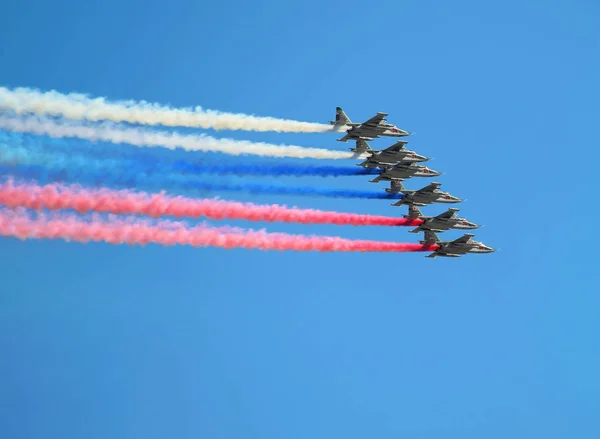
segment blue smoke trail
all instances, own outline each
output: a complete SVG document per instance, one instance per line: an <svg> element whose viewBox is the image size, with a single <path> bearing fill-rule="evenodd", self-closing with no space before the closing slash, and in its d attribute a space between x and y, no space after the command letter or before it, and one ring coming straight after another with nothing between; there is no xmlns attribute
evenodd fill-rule
<svg viewBox="0 0 600 439"><path fill-rule="evenodd" d="M323 177L360 176L377 174L381 171L372 169L332 166L284 165L273 165L269 166L248 164L220 165L214 165L198 163L191 163L180 160L170 163L162 159L158 159L145 154L124 158L92 158L79 152L55 151L49 148L14 146L6 142L0 142L0 164L44 165L56 169L65 169L73 167L86 168L93 170L109 170L117 166L123 167L140 172L152 173L177 172L188 174L220 174L271 176L319 176Z"/></svg>
<svg viewBox="0 0 600 439"><path fill-rule="evenodd" d="M185 173L200 174L204 173L223 174L250 175L287 176L319 176L324 177L331 176L335 177L340 176L360 176L377 174L381 171L371 169L330 166L307 166L279 165L271 166L249 165L210 165L194 164L183 162L175 162L172 166L172 171L179 171Z"/></svg>
<svg viewBox="0 0 600 439"><path fill-rule="evenodd" d="M156 148L151 150L147 150L125 144L115 144L98 141L88 141L69 139L58 139L27 133L19 133L0 130L0 144L9 147L22 147L35 152L59 152L65 154L82 154L91 157L103 159L146 159L164 162L170 162L174 160L192 161L210 154L218 154L178 149Z"/></svg>
<svg viewBox="0 0 600 439"><path fill-rule="evenodd" d="M399 199L404 196L400 194L391 194L374 191L346 190L308 187L288 187L272 185L250 184L230 184L196 181L192 178L177 174L156 174L136 173L129 169L113 169L113 173L99 172L92 172L88 169L84 170L72 169L52 170L42 166L21 166L15 167L0 165L0 176L6 177L13 176L25 179L35 179L41 184L46 184L52 182L77 183L87 186L112 186L118 188L136 188L149 191L159 191L164 190L173 191L196 192L200 191L211 192L219 191L242 192L285 195L315 196L326 197L372 199Z"/></svg>

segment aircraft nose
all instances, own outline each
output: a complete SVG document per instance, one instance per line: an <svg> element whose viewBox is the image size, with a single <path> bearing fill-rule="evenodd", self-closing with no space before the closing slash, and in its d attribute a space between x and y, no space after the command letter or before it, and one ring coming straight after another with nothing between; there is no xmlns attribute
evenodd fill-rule
<svg viewBox="0 0 600 439"><path fill-rule="evenodd" d="M462 201L460 198L453 196L447 193L443 193L441 197L439 198L440 202L449 203L458 203Z"/></svg>

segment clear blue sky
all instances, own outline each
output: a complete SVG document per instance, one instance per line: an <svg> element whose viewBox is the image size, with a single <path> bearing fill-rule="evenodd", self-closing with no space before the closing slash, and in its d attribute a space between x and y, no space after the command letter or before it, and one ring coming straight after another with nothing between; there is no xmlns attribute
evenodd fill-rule
<svg viewBox="0 0 600 439"><path fill-rule="evenodd" d="M102 2L9 0L3 3L0 31L0 84L11 87L24 86L83 92L114 99L128 98L311 121L328 121L339 104L357 121L380 111L390 112L389 121L416 133L409 147L435 158L430 167L444 171L442 188L469 200L460 206L463 217L485 225L476 238L503 251L493 254L429 260L422 254L312 254L149 246L137 247L0 239L0 436L7 438L168 438L245 439L420 438L425 439L600 438L600 365L597 218L598 114L600 65L600 6L597 1L379 1L229 2L107 0ZM405 213L384 200L340 200L223 194L228 198L389 215ZM285 225L265 225L270 230L413 242L420 238L404 229ZM213 135L344 149L331 135L221 132ZM365 189L384 188L355 177L343 181L291 178L280 183L333 185ZM440 213L444 207L425 207L426 214ZM407 185L415 189L427 179L414 180ZM382 139L372 146L388 146Z"/></svg>

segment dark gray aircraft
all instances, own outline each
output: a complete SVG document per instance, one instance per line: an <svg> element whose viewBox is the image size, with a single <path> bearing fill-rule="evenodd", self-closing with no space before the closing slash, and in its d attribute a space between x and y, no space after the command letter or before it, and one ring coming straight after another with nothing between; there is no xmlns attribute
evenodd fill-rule
<svg viewBox="0 0 600 439"><path fill-rule="evenodd" d="M419 165L415 162L409 162L403 161L395 165L380 165L384 168L380 174L370 182L378 182L382 180L392 181L397 180L403 180L412 177L432 177L441 175L442 173L428 168L425 166Z"/></svg>
<svg viewBox="0 0 600 439"><path fill-rule="evenodd" d="M419 233L426 230L434 232L441 232L452 229L466 230L480 228L477 224L470 222L463 218L457 217L458 208L450 208L445 212L436 216L424 216L418 207L410 204L408 215L404 215L405 218L410 219L422 219L424 222L416 228L410 231L412 233Z"/></svg>
<svg viewBox="0 0 600 439"><path fill-rule="evenodd" d="M488 253L495 252L496 250L478 241L471 239L476 235L468 233L459 238L452 241L441 241L434 232L427 230L424 232L425 240L419 242L425 246L438 245L440 248L425 257L434 258L438 256L445 257L459 257L468 253Z"/></svg>
<svg viewBox="0 0 600 439"><path fill-rule="evenodd" d="M444 203L449 204L462 202L463 200L457 197L453 196L446 192L438 190L442 183L434 182L418 190L409 190L405 189L400 180L391 180L391 187L384 190L389 193L403 193L405 196L392 205L394 206L413 205L423 206L434 203Z"/></svg>
<svg viewBox="0 0 600 439"><path fill-rule="evenodd" d="M430 160L427 157L420 155L413 151L409 150L404 147L408 142L404 141L399 141L393 145L383 150L372 150L366 141L362 139L358 139L356 142L356 148L351 148L350 150L359 154L368 153L372 155L364 161L356 166L360 166L371 169L382 167L381 165L392 165L401 161L408 162L422 162Z"/></svg>
<svg viewBox="0 0 600 439"><path fill-rule="evenodd" d="M391 137L401 137L411 135L406 131L402 130L392 124L388 124L385 118L389 114L380 112L373 117L363 123L354 123L350 120L341 107L336 107L336 120L329 123L338 129L341 129L347 126L351 127L343 138L337 139L339 141L358 140L356 139L371 140L382 136Z"/></svg>

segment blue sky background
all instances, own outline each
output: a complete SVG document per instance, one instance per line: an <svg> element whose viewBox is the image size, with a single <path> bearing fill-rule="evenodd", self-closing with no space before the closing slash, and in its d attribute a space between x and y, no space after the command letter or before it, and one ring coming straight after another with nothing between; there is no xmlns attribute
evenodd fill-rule
<svg viewBox="0 0 600 439"><path fill-rule="evenodd" d="M600 5L593 0L480 2L476 1L283 2L113 1L104 2L7 0L0 16L0 84L83 92L115 99L134 99L312 121L328 121L339 104L358 122L380 111L390 112L389 121L417 134L409 139L412 150L435 158L430 167L446 172L439 178L445 190L469 200L459 206L463 217L485 225L475 237L503 251L493 254L429 260L422 254L313 254L150 246L137 247L0 239L0 436L8 438L193 438L228 439L335 438L600 438L600 371L598 261L595 225L599 213L595 193L598 156ZM228 194L224 198L385 215L405 214L385 200L349 200ZM404 229L267 224L269 230L412 242L420 238ZM215 136L344 149L333 135L219 132ZM280 184L384 189L360 177L330 179L289 177ZM406 185L415 190L429 181L415 178ZM425 214L442 213L444 206L428 206ZM371 146L384 147L392 142L378 139Z"/></svg>

